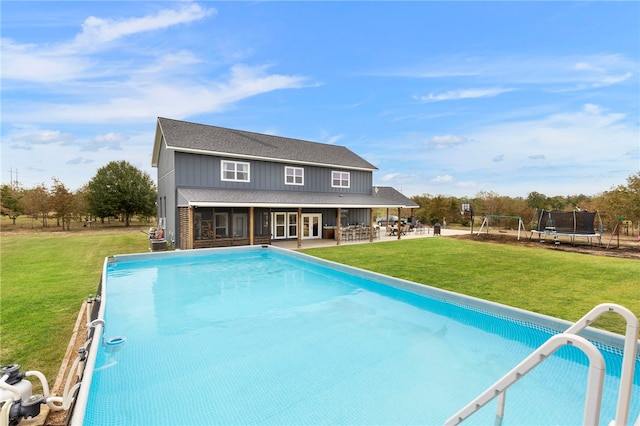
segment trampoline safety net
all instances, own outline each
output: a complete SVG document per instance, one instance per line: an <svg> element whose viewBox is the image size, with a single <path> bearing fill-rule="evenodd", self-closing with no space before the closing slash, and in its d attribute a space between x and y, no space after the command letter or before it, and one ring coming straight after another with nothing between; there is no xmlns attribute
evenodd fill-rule
<svg viewBox="0 0 640 426"><path fill-rule="evenodd" d="M539 213L536 230L539 233L546 233L550 232L562 234L585 235L597 235L599 234L594 227L595 220L598 212L578 211L567 212L559 211L549 211L543 210Z"/></svg>

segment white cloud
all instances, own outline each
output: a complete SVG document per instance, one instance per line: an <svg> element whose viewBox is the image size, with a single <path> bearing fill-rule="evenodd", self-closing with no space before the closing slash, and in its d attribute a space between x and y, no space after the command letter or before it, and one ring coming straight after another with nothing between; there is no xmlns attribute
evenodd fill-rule
<svg viewBox="0 0 640 426"><path fill-rule="evenodd" d="M81 151L91 151L96 152L102 149L113 150L122 150L121 144L129 139L129 137L123 134L115 132L111 132L109 133L95 136L90 143L83 146Z"/></svg>
<svg viewBox="0 0 640 426"><path fill-rule="evenodd" d="M629 157L634 158L640 159L640 148L634 148L636 149L632 149L624 153L624 155ZM639 164L639 169L640 167L640 162Z"/></svg>
<svg viewBox="0 0 640 426"><path fill-rule="evenodd" d="M454 181L453 176L449 175L443 175L439 176L434 177L436 178L431 179L431 182L438 183L449 183Z"/></svg>
<svg viewBox="0 0 640 426"><path fill-rule="evenodd" d="M325 140L325 143L330 144L335 144L341 140L343 139L344 135L340 134L339 135L335 135L330 137Z"/></svg>
<svg viewBox="0 0 640 426"><path fill-rule="evenodd" d="M10 134L2 141L2 146L7 146L13 149L27 150L31 150L37 146L59 144L67 144L73 142L74 136L60 131L54 130L24 129Z"/></svg>
<svg viewBox="0 0 640 426"><path fill-rule="evenodd" d="M476 182L472 181L457 181L455 185L460 188L474 188L478 187L478 184Z"/></svg>
<svg viewBox="0 0 640 426"><path fill-rule="evenodd" d="M60 50L68 50L74 52L88 50L92 51L104 45L132 35L169 28L176 25L188 23L202 19L215 13L215 9L205 9L194 3L182 4L178 9L164 9L154 15L118 20L109 20L92 16L86 19L82 26L82 32L68 45L62 46Z"/></svg>
<svg viewBox="0 0 640 426"><path fill-rule="evenodd" d="M399 174L401 173L387 173L389 174L385 174L380 180L382 182L388 182L392 181L401 175Z"/></svg>
<svg viewBox="0 0 640 426"><path fill-rule="evenodd" d="M426 142L427 145L434 147L437 149L443 149L465 144L469 142L469 141L466 137L453 135L440 135L434 137Z"/></svg>
<svg viewBox="0 0 640 426"><path fill-rule="evenodd" d="M34 102L27 107L21 108L17 106L4 114L4 119L19 122L27 122L33 117L37 117L42 122L58 123L75 122L93 123L100 122L116 122L127 123L153 120L158 116L167 116L182 118L207 112L220 112L239 100L276 90L305 87L306 81L304 77L267 73L268 66L249 66L240 64L232 67L228 76L224 79L212 82L188 81L169 83L150 80L144 83L126 82L106 84L104 93L95 92L89 99L66 104L40 103Z"/></svg>
<svg viewBox="0 0 640 426"><path fill-rule="evenodd" d="M502 175L518 176L521 169L531 166L550 168L565 171L579 166L584 167L592 173L623 169L633 170L638 164L636 159L634 168L633 157L626 157L622 154L638 148L637 126L626 122L626 115L608 110L599 105L587 104L580 110L570 111L546 116L533 120L512 121L479 129L468 136L475 142L469 145L454 158L435 158L434 162L455 171L462 169L457 165L462 163L464 169L469 170L469 165L473 165L476 174L483 170L487 176ZM496 158L509 158L509 161L494 162ZM535 174L530 177L535 180ZM499 163L499 170L495 169Z"/></svg>
<svg viewBox="0 0 640 426"><path fill-rule="evenodd" d="M62 140L53 138L45 147L40 146L30 150L13 149L5 145L5 139L2 140L2 168L7 171L10 167L19 171L19 180L23 187L32 187L41 183L50 184L53 177L61 178L65 185L72 190L78 189L89 181L95 174L97 169L107 164L111 161L118 161L123 159L123 151L112 149L84 150L79 154L79 147L86 145L90 146L95 139L106 140L118 140L123 137L116 132L107 132L97 137L84 139L79 136L72 136L72 143L68 143L64 137L65 133L59 132ZM156 170L151 167L149 141L153 140L155 130L152 125L149 132L134 133L126 138L126 160L141 170L154 177Z"/></svg>
<svg viewBox="0 0 640 426"><path fill-rule="evenodd" d="M589 71L604 72L605 70L601 68L597 67L585 62L579 62L574 65L574 69L581 71Z"/></svg>
<svg viewBox="0 0 640 426"><path fill-rule="evenodd" d="M592 83L592 87L596 88L610 86L616 84L621 83L631 78L634 75L630 72L620 75L605 75L600 78Z"/></svg>
<svg viewBox="0 0 640 426"><path fill-rule="evenodd" d="M188 23L202 19L215 13L215 9L204 9L196 3L182 5L176 9L165 9L153 15L116 21L92 17L87 18L82 27L82 32L72 40L44 45L28 44L20 44L6 38L1 39L0 44L3 58L2 71L2 80L30 81L38 83L71 81L78 79L87 80L98 76L105 77L110 66L92 55L97 51L114 47L114 42L136 34L170 28L176 25ZM121 72L120 66L111 72Z"/></svg>
<svg viewBox="0 0 640 426"><path fill-rule="evenodd" d="M65 164L71 165L75 165L90 164L94 162L94 160L82 157L75 157L65 162Z"/></svg>
<svg viewBox="0 0 640 426"><path fill-rule="evenodd" d="M618 177L628 175L639 168L639 156L637 126L633 120L624 114L607 109L601 104L590 103L573 110L555 114L547 114L535 119L516 119L518 113L505 122L493 125L482 125L466 134L439 138L439 142L474 141L463 145L453 145L457 149L434 149L426 151L416 163L416 170L424 170L425 164L432 176L419 178L413 185L414 194L426 193L449 193L473 195L467 191L485 190L513 196L526 196L526 191L537 191L553 195L575 193L593 194L606 189L614 175L622 183L625 179ZM409 141L420 139L419 135L411 134ZM408 174L415 170L409 165L404 172ZM385 172L384 161L380 171Z"/></svg>
<svg viewBox="0 0 640 426"><path fill-rule="evenodd" d="M3 38L0 42L0 49L2 53L2 80L13 80L28 81L40 83L63 81L75 79L85 75L92 66L91 61L85 58L63 55L32 44L19 44L9 39Z"/></svg>
<svg viewBox="0 0 640 426"><path fill-rule="evenodd" d="M434 58L429 65L418 65L410 69L406 67L397 70L380 73L382 75L398 77L422 79L456 79L463 76L466 82L473 81L485 84L494 84L514 86L527 85L537 85L554 92L604 87L622 83L631 79L637 71L639 65L637 61L620 54L592 54L588 55L513 56L473 56L455 55L446 57ZM481 97L473 92L491 89L467 89L460 91L452 91L441 93L432 93L426 96L416 96L415 98L423 102L433 102L442 100L461 99L468 97Z"/></svg>
<svg viewBox="0 0 640 426"><path fill-rule="evenodd" d="M605 87L624 82L633 76L632 67L621 66L621 58L617 55L604 55L602 56L594 56L588 59L588 62L579 62L574 65L574 69L580 72L577 76L578 81L575 88L579 89L592 87L593 88Z"/></svg>
<svg viewBox="0 0 640 426"><path fill-rule="evenodd" d="M443 93L436 94L432 93L426 96L417 96L416 99L422 102L434 102L463 99L478 98L494 97L507 92L513 91L515 89L503 88L490 88L484 89L477 88L473 89L465 89L448 91Z"/></svg>

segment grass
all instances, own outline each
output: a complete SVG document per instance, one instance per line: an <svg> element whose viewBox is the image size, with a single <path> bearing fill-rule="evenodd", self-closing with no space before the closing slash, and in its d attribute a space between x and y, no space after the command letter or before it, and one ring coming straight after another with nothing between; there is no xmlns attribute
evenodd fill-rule
<svg viewBox="0 0 640 426"><path fill-rule="evenodd" d="M640 264L637 260L627 260L443 238L431 238L303 250L308 254L398 277L569 320L576 320L598 303L607 302L620 303L636 313L640 312L640 290L638 283ZM97 289L105 256L148 251L150 242L142 232L146 227L125 229L119 226L108 229L82 229L69 232L7 232L4 225L0 248L1 267L0 272L0 364L19 363L26 369L40 370L52 381L56 376L82 302ZM616 315L607 315L595 325L620 333L624 331L624 324Z"/></svg>
<svg viewBox="0 0 640 426"><path fill-rule="evenodd" d="M640 261L629 259L622 259L470 241L465 241L448 238L430 238L372 244L308 249L303 251L307 254L396 277L571 321L577 320L599 303L608 302L621 304L636 313L640 312ZM595 326L624 334L626 322L616 314L607 314L596 322Z"/></svg>
<svg viewBox="0 0 640 426"><path fill-rule="evenodd" d="M71 335L82 302L91 294L95 294L99 284L104 258L109 255L149 251L149 240L140 232L140 228L129 228L116 231L56 232L21 233L8 235L3 233L0 246L1 265L0 276L1 292L0 315L0 365L18 363L25 369L41 370L51 382L55 379Z"/></svg>

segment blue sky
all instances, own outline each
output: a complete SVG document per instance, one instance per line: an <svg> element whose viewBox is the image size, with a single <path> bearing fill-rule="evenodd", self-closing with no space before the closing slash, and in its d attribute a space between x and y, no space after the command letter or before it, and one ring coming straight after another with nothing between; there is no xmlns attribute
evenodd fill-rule
<svg viewBox="0 0 640 426"><path fill-rule="evenodd" d="M623 183L640 169L640 2L173 2L165 1L61 2L1 1L1 124L2 184L17 176L23 186L50 185L56 176L72 191L87 183L101 167L114 160L126 160L157 179L150 162L157 116L346 146L380 168L374 174L375 185L396 187L406 195L474 196L482 190L522 198L535 191L548 195L596 194Z"/></svg>

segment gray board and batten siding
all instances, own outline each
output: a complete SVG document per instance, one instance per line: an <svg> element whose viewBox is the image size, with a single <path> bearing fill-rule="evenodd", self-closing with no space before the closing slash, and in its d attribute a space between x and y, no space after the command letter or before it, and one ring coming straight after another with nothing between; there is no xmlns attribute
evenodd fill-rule
<svg viewBox="0 0 640 426"><path fill-rule="evenodd" d="M177 187L233 188L238 189L265 190L276 190L300 192L312 192L329 193L333 192L348 193L371 194L372 188L372 175L371 171L351 170L336 167L332 168L308 165L302 166L285 163L256 160L241 160L249 164L250 177L249 182L223 181L221 177L221 164L222 160L237 161L237 158L175 152L175 183ZM304 169L304 185L285 184L285 166L300 167ZM350 175L350 188L338 188L332 187L332 171L348 171Z"/></svg>

